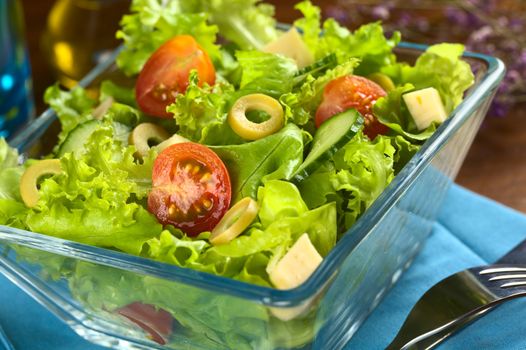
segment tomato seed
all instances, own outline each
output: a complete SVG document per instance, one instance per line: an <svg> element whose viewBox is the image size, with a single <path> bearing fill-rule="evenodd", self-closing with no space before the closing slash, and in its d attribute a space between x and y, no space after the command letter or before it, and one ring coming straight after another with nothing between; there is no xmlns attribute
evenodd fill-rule
<svg viewBox="0 0 526 350"><path fill-rule="evenodd" d="M210 180L212 176L210 172L206 172L200 179L201 184L202 183L205 183L209 181Z"/></svg>
<svg viewBox="0 0 526 350"><path fill-rule="evenodd" d="M173 204L169 206L169 214L172 218L173 217L176 215L177 211L177 209L175 205Z"/></svg>
<svg viewBox="0 0 526 350"><path fill-rule="evenodd" d="M212 206L212 201L211 201L207 199L203 199L203 201L202 202L206 210L210 210L210 209Z"/></svg>
<svg viewBox="0 0 526 350"><path fill-rule="evenodd" d="M192 164L188 163L184 166L184 170L188 173L190 173L190 172L192 169L193 168Z"/></svg>
<svg viewBox="0 0 526 350"><path fill-rule="evenodd" d="M193 205L192 206L196 213L197 212L199 214L203 213L202 212L202 208L198 206L195 204Z"/></svg>

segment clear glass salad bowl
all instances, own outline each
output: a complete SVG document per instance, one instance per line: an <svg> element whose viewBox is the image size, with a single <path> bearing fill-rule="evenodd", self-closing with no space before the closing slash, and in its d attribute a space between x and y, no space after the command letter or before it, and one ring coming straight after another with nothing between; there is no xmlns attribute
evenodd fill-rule
<svg viewBox="0 0 526 350"><path fill-rule="evenodd" d="M476 82L453 114L423 146L376 201L343 237L317 270L303 285L291 290L278 290L245 283L117 252L7 227L0 225L0 271L83 337L95 343L120 349L288 349L293 348L316 349L341 349L352 336L363 321L410 264L429 234L447 189L451 184L482 121L505 70L501 61L484 55L468 53L464 56L476 73ZM175 319L164 338L153 337L146 331L148 324L139 327L119 313L122 307L134 303L152 305L158 310L169 312ZM48 110L10 142L24 152L45 138L44 134L55 118L53 111ZM402 58L411 61L427 47L403 42L397 49ZM91 85L104 73L112 69L113 58L97 67L81 83L82 87Z"/></svg>

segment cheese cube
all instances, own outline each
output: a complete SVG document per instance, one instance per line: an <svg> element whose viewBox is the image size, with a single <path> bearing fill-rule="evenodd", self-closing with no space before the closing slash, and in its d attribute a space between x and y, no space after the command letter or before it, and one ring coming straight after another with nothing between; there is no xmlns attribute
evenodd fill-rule
<svg viewBox="0 0 526 350"><path fill-rule="evenodd" d="M268 44L261 50L264 52L280 54L287 57L291 58L296 61L298 68L302 68L314 63L314 58L301 36L295 28L291 28L289 31L282 35L274 41Z"/></svg>
<svg viewBox="0 0 526 350"><path fill-rule="evenodd" d="M403 95L403 98L416 125L419 130L423 130L430 126L432 122L436 122L443 123L447 118L447 114L438 92L435 88L430 87L408 93Z"/></svg>

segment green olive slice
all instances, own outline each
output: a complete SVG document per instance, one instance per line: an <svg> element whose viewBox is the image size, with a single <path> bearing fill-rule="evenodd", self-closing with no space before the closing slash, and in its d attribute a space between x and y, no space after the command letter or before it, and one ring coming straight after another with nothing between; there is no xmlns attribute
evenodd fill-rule
<svg viewBox="0 0 526 350"><path fill-rule="evenodd" d="M135 128L130 135L129 139L129 143L134 145L137 150L138 156L143 157L147 155L150 149L150 142L160 143L169 138L169 134L161 127L152 123L142 123Z"/></svg>
<svg viewBox="0 0 526 350"><path fill-rule="evenodd" d="M248 140L256 140L272 134L281 129L284 123L284 119L283 108L277 100L269 96L262 94L251 94L239 98L234 104L229 112L228 119L229 124L235 133L241 137ZM255 123L247 119L246 113L250 111L255 111L257 110L265 112L271 117L262 123Z"/></svg>
<svg viewBox="0 0 526 350"><path fill-rule="evenodd" d="M158 151L159 153L163 151L165 149L175 144L189 142L191 141L177 134L175 134L170 137L156 146L155 147Z"/></svg>
<svg viewBox="0 0 526 350"><path fill-rule="evenodd" d="M256 201L249 197L245 197L233 206L223 217L213 230L209 240L214 245L226 244L241 234L252 222L256 217L259 209Z"/></svg>
<svg viewBox="0 0 526 350"><path fill-rule="evenodd" d="M378 72L376 73L370 74L367 78L378 84L381 87L387 92L389 92L395 89L395 86L393 82L390 77L382 73Z"/></svg>
<svg viewBox="0 0 526 350"><path fill-rule="evenodd" d="M34 164L27 168L21 178L20 185L20 194L25 205L30 208L35 207L40 197L37 185L39 178L45 175L51 175L60 173L61 169L60 160L56 159L46 159Z"/></svg>
<svg viewBox="0 0 526 350"><path fill-rule="evenodd" d="M113 98L112 97L108 97L103 101L93 110L92 115L94 119L101 120L111 107L114 102L115 102Z"/></svg>

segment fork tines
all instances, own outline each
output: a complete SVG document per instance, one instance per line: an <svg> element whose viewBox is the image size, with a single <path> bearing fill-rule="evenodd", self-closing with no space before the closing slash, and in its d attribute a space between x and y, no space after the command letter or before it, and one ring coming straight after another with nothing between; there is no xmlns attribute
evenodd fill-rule
<svg viewBox="0 0 526 350"><path fill-rule="evenodd" d="M500 267L495 267L482 270L479 273L479 275L496 275L489 278L488 281L518 280L502 284L499 288L509 288L513 287L526 286L526 267L519 267L504 266Z"/></svg>

